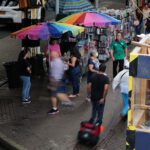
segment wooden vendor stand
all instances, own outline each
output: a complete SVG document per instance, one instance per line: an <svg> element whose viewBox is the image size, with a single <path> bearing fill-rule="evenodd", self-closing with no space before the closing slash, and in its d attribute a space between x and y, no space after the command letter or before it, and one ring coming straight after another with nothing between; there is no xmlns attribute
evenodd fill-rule
<svg viewBox="0 0 150 150"><path fill-rule="evenodd" d="M150 150L150 35L146 35L140 42L132 42L132 44L137 46L130 54L129 84L129 92L130 108L128 112L128 118L126 146L126 150Z"/></svg>

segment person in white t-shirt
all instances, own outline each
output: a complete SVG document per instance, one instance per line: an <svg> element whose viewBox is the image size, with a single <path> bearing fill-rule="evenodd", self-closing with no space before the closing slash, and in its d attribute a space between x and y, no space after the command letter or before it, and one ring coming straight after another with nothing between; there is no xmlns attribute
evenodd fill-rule
<svg viewBox="0 0 150 150"><path fill-rule="evenodd" d="M129 63L126 59L126 63L124 65L125 68L117 74L113 80L112 85L113 90L115 90L118 85L119 85L120 89L120 92L122 96L122 101L123 105L121 114L122 116L126 116L128 111L129 106L128 97L129 96L128 93L128 86L129 70Z"/></svg>
<svg viewBox="0 0 150 150"><path fill-rule="evenodd" d="M64 73L64 69L65 67L63 62L61 58L57 52L54 52L51 54L52 58L50 65L50 86L49 84L50 96L51 104L52 108L48 111L48 114L55 114L59 113L58 106L57 108L58 99L60 99L63 103L64 104L70 106L74 104L69 100L69 99L64 90L64 86L62 81Z"/></svg>

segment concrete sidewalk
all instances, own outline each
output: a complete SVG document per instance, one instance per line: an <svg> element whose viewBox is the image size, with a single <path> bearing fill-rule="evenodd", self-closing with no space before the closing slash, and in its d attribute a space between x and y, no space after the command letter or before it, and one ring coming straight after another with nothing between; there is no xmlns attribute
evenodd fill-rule
<svg viewBox="0 0 150 150"><path fill-rule="evenodd" d="M91 105L85 101L86 93L86 81L84 78L81 84L81 93L80 97L72 100L76 103L74 107L67 107L59 106L60 112L58 115L53 116L47 115L47 112L50 108L50 100L49 93L46 88L47 84L47 78L46 77L42 78L34 78L32 81L31 97L32 103L28 105L22 106L20 103L20 97L21 89L10 90L6 87L0 88L0 104L1 102L0 108L1 112L0 125L0 129L1 133L7 137L6 140L10 138L13 142L10 143L16 143L22 147L29 150L51 150L49 149L56 150L68 150L66 149L73 150L76 146L76 139L78 130L80 126L80 122L84 120L88 120L91 114ZM110 88L107 99L104 116L104 121L105 131L101 137L101 142L111 127L118 122L120 118L120 114L121 104L119 91L113 93L110 85ZM107 73L111 78L112 66L111 61L106 64L108 65ZM72 89L68 89L69 93Z"/></svg>

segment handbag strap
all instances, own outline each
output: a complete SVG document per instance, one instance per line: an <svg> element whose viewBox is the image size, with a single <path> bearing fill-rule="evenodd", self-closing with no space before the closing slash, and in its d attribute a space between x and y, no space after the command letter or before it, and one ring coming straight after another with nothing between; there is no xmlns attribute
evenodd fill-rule
<svg viewBox="0 0 150 150"><path fill-rule="evenodd" d="M122 77L129 71L125 71L127 72L124 72L120 78L121 81Z"/></svg>
<svg viewBox="0 0 150 150"><path fill-rule="evenodd" d="M120 44L121 45L124 50L125 48L123 44L121 44L121 42L117 40L116 42Z"/></svg>

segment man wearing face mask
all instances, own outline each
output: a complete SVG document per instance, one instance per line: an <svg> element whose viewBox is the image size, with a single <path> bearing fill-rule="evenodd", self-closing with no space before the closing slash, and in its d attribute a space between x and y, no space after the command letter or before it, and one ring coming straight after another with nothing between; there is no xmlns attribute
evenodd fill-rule
<svg viewBox="0 0 150 150"><path fill-rule="evenodd" d="M113 77L115 77L119 72L123 70L124 64L124 59L127 58L127 50L128 52L127 47L127 45L123 39L122 40L122 36L120 32L118 32L116 36L116 40L111 43L110 47L111 51L110 52L111 58L113 62ZM119 70L118 68L119 66Z"/></svg>
<svg viewBox="0 0 150 150"><path fill-rule="evenodd" d="M21 100L22 104L27 104L31 102L30 99L30 95L29 95L31 84L30 77L32 72L31 70L31 66L29 60L30 56L30 52L28 48L26 48L20 52L18 59L19 66L20 76L21 81L22 79L23 84L22 91L22 95Z"/></svg>

